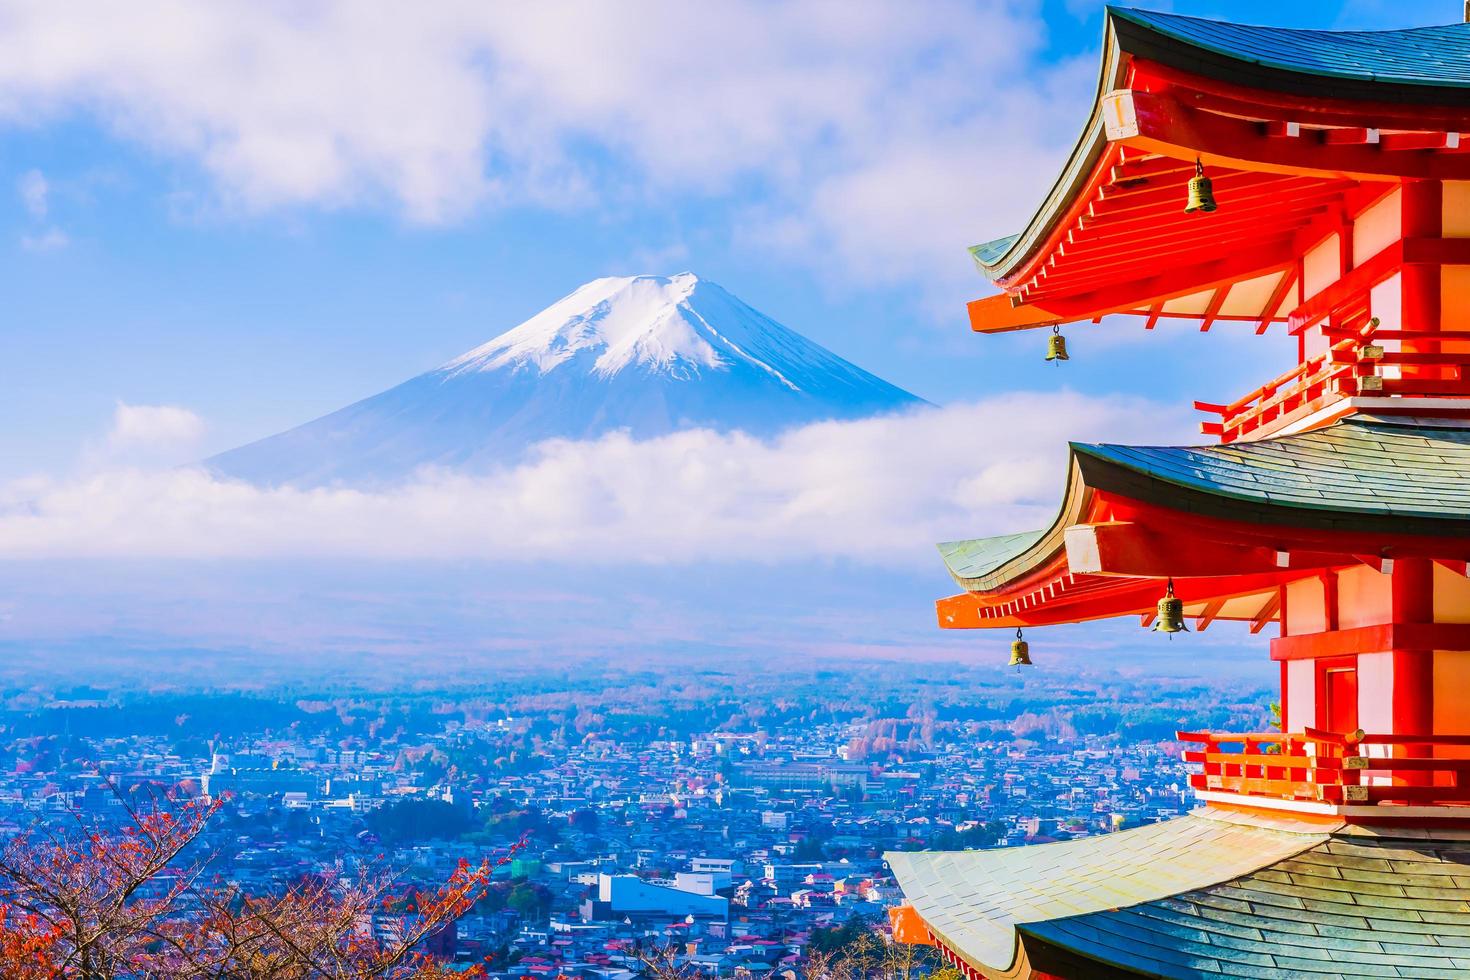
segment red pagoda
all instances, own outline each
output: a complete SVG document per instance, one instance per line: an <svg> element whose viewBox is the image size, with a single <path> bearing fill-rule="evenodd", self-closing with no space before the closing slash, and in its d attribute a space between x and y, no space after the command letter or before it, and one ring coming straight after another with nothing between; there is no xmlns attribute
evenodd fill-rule
<svg viewBox="0 0 1470 980"><path fill-rule="evenodd" d="M1207 329L1281 330L1296 338L1296 364L1228 404L1195 403L1212 446L1073 445L1061 511L1049 528L940 546L962 592L937 603L941 628L1017 630L1016 661L1026 663L1025 628L1125 616L1169 633L1229 619L1279 631L1269 650L1280 666L1280 732L1180 732L1201 809L1183 818L1091 838L1007 850L888 854L907 901L893 913L897 939L931 944L969 977L1470 977L1470 316L1470 24L1381 32L1287 31L1110 7L1098 91L1087 126L1051 191L1024 231L973 249L977 262L1004 292L969 304L972 328L981 333L1050 327L1127 313L1149 328L1181 317Z"/></svg>

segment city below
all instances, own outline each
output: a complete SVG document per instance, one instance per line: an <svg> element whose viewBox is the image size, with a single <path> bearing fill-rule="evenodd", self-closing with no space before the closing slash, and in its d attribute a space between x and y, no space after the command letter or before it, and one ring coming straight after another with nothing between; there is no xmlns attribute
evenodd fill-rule
<svg viewBox="0 0 1470 980"><path fill-rule="evenodd" d="M306 876L391 867L404 888L445 880L462 860L497 864L486 897L425 945L442 962L486 965L498 977L623 977L642 972L655 950L683 969L712 976L765 975L790 969L885 924L901 895L881 856L891 850L998 848L1105 833L1179 816L1194 807L1173 729L1206 716L1236 726L1264 723L1265 692L1226 692L1179 680L1041 671L1018 677L991 664L855 662L790 673L668 665L635 670L608 692L558 672L430 693L147 693L75 688L56 697L12 689L4 713L6 763L0 789L5 834L14 835L78 810L86 818L121 822L133 804L165 793L224 801L194 845L210 874L248 894L265 894ZM404 914L387 908L369 924L375 935L394 936Z"/></svg>

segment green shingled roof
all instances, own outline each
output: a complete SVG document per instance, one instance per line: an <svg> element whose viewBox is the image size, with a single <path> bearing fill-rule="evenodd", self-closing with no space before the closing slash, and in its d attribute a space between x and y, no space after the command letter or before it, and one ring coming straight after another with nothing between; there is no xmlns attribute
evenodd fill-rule
<svg viewBox="0 0 1470 980"><path fill-rule="evenodd" d="M1335 836L1314 847L1231 880L1141 904L1021 925L1022 933L1083 954L1115 968L1170 978L1302 978L1308 980L1357 977L1464 978L1470 975L1470 841Z"/></svg>
<svg viewBox="0 0 1470 980"><path fill-rule="evenodd" d="M1109 17L1137 24L1184 44L1253 65L1320 77L1435 87L1470 87L1470 25L1462 23L1388 31L1334 31L1291 29L1238 24L1146 10L1109 7Z"/></svg>
<svg viewBox="0 0 1470 980"><path fill-rule="evenodd" d="M1470 428L1445 419L1409 419L1354 416L1332 425L1311 431L1255 441L1203 447L1139 447L1116 445L1072 445L1084 477L1091 486L1104 468L1125 471L1181 490L1285 511L1312 512L1315 518L1330 517L1347 526L1355 518L1412 518L1429 522L1470 523Z"/></svg>
<svg viewBox="0 0 1470 980"><path fill-rule="evenodd" d="M1047 532L1039 530L985 538L941 543L937 547L952 575L958 580L979 578L1028 550L1038 543Z"/></svg>
<svg viewBox="0 0 1470 980"><path fill-rule="evenodd" d="M972 256L982 269L992 264L1009 250L1019 238L1019 234L1014 234L973 246L969 250Z"/></svg>
<svg viewBox="0 0 1470 980"><path fill-rule="evenodd" d="M1316 430L1249 442L1197 447L1150 447L1072 444L1075 472L1089 488L1110 491L1187 512L1273 524L1350 531L1470 535L1470 428L1450 420L1358 416ZM995 588L1004 566L1024 557L1033 565L1044 556L1029 553L1062 548L1059 528L1081 518L1064 507L1052 528L937 545L950 573L962 587L976 592ZM1069 486L1068 501L1082 499Z"/></svg>
<svg viewBox="0 0 1470 980"><path fill-rule="evenodd" d="M911 905L945 944L977 965L1001 971L1010 966L1016 952L1016 925L1042 923L1156 901L1235 878L1307 850L1329 839L1318 826L1304 833L1294 821L1290 830L1215 815L1194 814L1135 829L1075 841L982 851L946 852L891 852L884 855Z"/></svg>

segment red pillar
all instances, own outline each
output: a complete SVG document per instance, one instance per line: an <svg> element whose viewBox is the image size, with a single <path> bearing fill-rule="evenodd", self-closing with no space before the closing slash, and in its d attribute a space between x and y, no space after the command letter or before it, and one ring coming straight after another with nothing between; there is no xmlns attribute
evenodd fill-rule
<svg viewBox="0 0 1470 980"><path fill-rule="evenodd" d="M1391 708L1393 734L1432 734L1434 703L1434 651L1397 649L1392 651L1393 684ZM1429 558L1395 559L1391 579L1391 609L1393 623L1433 623L1434 617L1433 562ZM1406 785L1427 784L1431 781L1429 773L1414 773L1402 780ZM1405 755L1430 755L1432 750L1428 745L1407 745L1402 748Z"/></svg>
<svg viewBox="0 0 1470 980"><path fill-rule="evenodd" d="M1441 328L1441 301L1440 266L1427 264L1408 264L1402 268L1402 328L1408 330L1424 330L1437 331ZM1442 184L1436 180L1407 180L1402 187L1401 225L1403 238L1438 238L1442 236ZM1437 378L1441 376L1440 368L1432 366L1404 365L1401 370L1404 377ZM1439 346L1437 341L1405 340L1401 343L1404 352L1435 352Z"/></svg>

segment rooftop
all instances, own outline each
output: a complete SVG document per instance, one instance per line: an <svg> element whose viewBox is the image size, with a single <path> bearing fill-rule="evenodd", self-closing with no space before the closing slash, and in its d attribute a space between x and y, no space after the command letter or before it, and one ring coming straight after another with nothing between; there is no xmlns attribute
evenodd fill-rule
<svg viewBox="0 0 1470 980"><path fill-rule="evenodd" d="M1446 830L1439 835L1203 811L1187 817L1096 838L1001 851L893 853L886 855L910 902L937 942L976 969L1005 972L1024 956L1036 970L1085 964L1169 977L1463 977L1470 968L1470 927L1462 912L1470 898L1470 834Z"/></svg>

